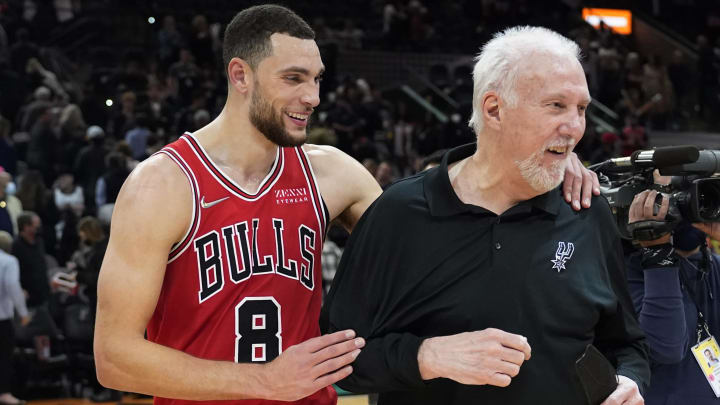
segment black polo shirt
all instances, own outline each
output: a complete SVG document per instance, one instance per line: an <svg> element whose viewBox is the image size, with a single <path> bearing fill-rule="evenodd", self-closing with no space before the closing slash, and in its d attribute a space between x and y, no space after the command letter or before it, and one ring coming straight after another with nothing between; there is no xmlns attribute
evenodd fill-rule
<svg viewBox="0 0 720 405"><path fill-rule="evenodd" d="M351 235L320 319L327 332L351 328L368 341L353 365L354 373L337 385L352 392L381 392L379 404L586 404L574 366L588 344L593 343L618 367L618 373L632 378L642 387L650 381L643 334L638 325L627 289L620 246L609 206L603 198L594 198L591 208L576 212L563 200L559 188L514 206L500 215L460 201L449 182L448 163L464 159L476 151L473 144L448 151L440 166L394 184L367 210ZM417 351L424 338L485 329L495 328L525 336L532 348L532 358L524 363L509 387L471 386L444 379L422 382L417 365Z"/></svg>

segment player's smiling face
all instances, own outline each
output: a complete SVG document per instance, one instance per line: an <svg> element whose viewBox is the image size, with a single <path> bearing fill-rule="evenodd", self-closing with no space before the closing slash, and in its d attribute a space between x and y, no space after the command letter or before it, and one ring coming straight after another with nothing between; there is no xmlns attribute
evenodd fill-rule
<svg viewBox="0 0 720 405"><path fill-rule="evenodd" d="M321 77L324 70L319 50L314 40L301 39L283 34L276 33L270 37L274 54L263 59L257 67L250 109L250 118L253 125L271 141L281 146L294 146L303 144L307 137L306 128L314 109L319 103L319 89Z"/></svg>

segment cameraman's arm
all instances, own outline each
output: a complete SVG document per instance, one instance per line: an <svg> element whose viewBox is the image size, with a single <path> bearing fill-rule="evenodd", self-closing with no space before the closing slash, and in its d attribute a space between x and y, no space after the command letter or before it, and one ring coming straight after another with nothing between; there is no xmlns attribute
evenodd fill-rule
<svg viewBox="0 0 720 405"><path fill-rule="evenodd" d="M633 255L628 262L628 282L641 327L646 334L651 357L654 363L670 364L679 362L683 359L692 331L688 331L678 272L679 270L677 256L673 253L669 233L655 240L639 242L643 247L640 252ZM669 201L665 196L658 212L654 214L654 208L657 192L648 190L637 194L630 208L629 223L646 220L663 221L667 212Z"/></svg>

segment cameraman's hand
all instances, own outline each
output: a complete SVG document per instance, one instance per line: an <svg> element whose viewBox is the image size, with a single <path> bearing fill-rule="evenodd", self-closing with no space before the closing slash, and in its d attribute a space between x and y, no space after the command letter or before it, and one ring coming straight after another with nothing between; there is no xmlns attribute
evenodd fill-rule
<svg viewBox="0 0 720 405"><path fill-rule="evenodd" d="M656 221L663 221L669 209L669 198L661 194L661 206L656 211L656 199L659 193L654 190L646 190L637 194L634 198L629 210L629 218L628 222L632 223L649 220ZM644 247L668 243L670 242L670 233L657 239L649 241L638 241Z"/></svg>
<svg viewBox="0 0 720 405"><path fill-rule="evenodd" d="M720 240L720 223L716 222L710 222L706 223L694 223L693 226L698 229L707 234L711 238L716 240Z"/></svg>

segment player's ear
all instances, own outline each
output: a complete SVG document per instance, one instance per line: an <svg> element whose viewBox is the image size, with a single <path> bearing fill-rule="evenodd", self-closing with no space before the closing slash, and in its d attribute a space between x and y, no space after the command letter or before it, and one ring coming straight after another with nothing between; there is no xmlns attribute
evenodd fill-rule
<svg viewBox="0 0 720 405"><path fill-rule="evenodd" d="M254 73L248 63L244 60L236 57L231 59L227 67L227 75L230 86L234 88L237 91L243 94L247 94L249 91L253 82L253 73Z"/></svg>

